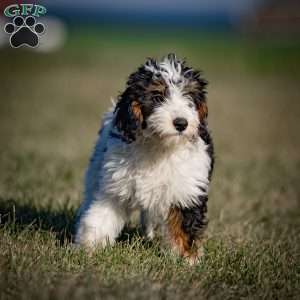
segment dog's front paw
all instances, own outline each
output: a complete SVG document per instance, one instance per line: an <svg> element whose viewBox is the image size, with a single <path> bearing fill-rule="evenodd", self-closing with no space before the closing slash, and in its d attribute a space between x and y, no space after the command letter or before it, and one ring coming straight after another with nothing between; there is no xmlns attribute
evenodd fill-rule
<svg viewBox="0 0 300 300"><path fill-rule="evenodd" d="M192 252L188 252L184 254L184 258L189 265L193 266L199 263L203 257L204 255L204 250L203 246L202 246L197 249L197 250Z"/></svg>
<svg viewBox="0 0 300 300"><path fill-rule="evenodd" d="M115 239L110 239L108 235L104 235L100 230L92 226L88 226L85 224L81 224L76 234L75 241L76 244L88 250L88 252L93 252L98 248L104 248L115 243Z"/></svg>

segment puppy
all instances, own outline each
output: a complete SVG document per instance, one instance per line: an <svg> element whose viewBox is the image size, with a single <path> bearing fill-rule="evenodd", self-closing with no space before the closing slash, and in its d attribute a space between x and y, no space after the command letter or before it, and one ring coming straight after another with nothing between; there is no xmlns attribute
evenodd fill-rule
<svg viewBox="0 0 300 300"><path fill-rule="evenodd" d="M200 72L188 67L184 61L177 59L174 54L170 54L159 61L150 58L135 72L130 75L124 92L119 96L115 105L104 117L94 151L85 177L85 199L79 210L75 242L81 245L92 248L99 246L103 247L114 244L133 210L141 209L147 237L151 239L158 233L174 252L186 258L191 262L195 262L201 253L201 242L202 234L207 224L206 214L207 210L208 190L214 164L213 143L207 127L206 82L202 77Z"/></svg>

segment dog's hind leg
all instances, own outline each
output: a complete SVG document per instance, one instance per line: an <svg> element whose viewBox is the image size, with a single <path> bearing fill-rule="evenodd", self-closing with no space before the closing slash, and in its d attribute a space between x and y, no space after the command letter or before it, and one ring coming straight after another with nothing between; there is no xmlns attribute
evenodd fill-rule
<svg viewBox="0 0 300 300"><path fill-rule="evenodd" d="M127 219L127 215L126 210L121 207L116 201L108 200L96 200L88 207L86 211L82 212L79 222L76 234L75 241L77 244L93 248L99 246L103 247L114 244L116 239L119 235L124 226Z"/></svg>

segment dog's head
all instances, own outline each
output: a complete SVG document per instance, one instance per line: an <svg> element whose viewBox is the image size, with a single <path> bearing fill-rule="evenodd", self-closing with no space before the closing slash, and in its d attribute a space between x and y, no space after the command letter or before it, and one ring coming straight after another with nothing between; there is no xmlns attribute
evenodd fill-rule
<svg viewBox="0 0 300 300"><path fill-rule="evenodd" d="M115 124L120 132L124 135L129 142L133 141L139 138L152 138L157 139L166 144L172 144L194 140L198 136L199 128L206 124L207 112L206 100L205 97L206 93L205 89L207 82L201 76L200 72L186 66L185 61L178 60L174 54L170 54L159 62L152 59L148 59L145 64L139 67L137 71L130 75L127 84L126 90L119 96L115 111L116 115L115 120Z"/></svg>

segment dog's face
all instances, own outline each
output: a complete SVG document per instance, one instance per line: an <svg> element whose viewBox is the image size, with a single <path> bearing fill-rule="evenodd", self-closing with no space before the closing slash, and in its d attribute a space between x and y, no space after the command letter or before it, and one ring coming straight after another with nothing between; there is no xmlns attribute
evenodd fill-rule
<svg viewBox="0 0 300 300"><path fill-rule="evenodd" d="M207 114L207 109L205 97L205 89L207 82L200 77L200 72L194 70L186 66L184 61L177 60L175 55L170 54L160 62L150 59L134 73L130 75L126 89L119 97L116 109L116 126L130 142L139 138L150 138L155 139L166 145L190 141L194 140L198 135L199 129L201 125L205 125Z"/></svg>

